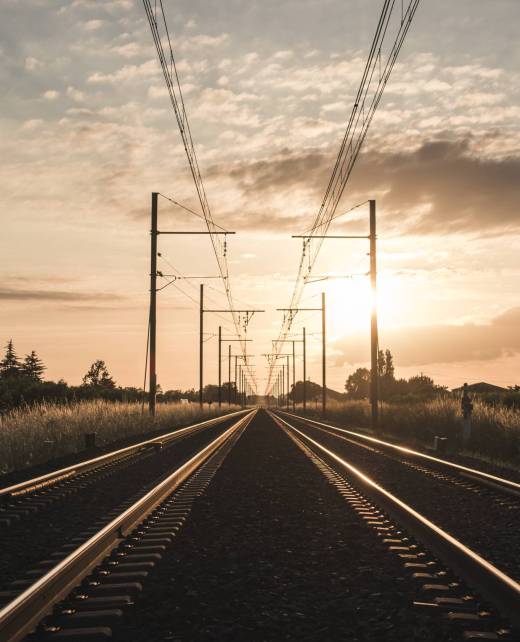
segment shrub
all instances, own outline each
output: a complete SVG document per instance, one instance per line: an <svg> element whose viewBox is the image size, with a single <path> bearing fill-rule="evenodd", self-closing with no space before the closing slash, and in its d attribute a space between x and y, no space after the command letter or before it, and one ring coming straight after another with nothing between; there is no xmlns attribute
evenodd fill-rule
<svg viewBox="0 0 520 642"><path fill-rule="evenodd" d="M229 407L204 404L202 409L196 404L184 404L170 403L158 404L155 421L138 402L114 402L97 399L63 404L43 403L17 408L0 416L0 473L6 473L11 471L46 462L50 459L81 451L84 447L84 433L97 432L97 445L105 446L115 441L157 430L168 430L227 412Z"/></svg>
<svg viewBox="0 0 520 642"><path fill-rule="evenodd" d="M381 432L409 444L431 445L435 435L448 437L452 445L457 449L462 449L460 400L447 395L426 401L410 403L383 403L381 409ZM518 463L520 452L520 410L499 405L492 405L487 401L473 399L472 437L464 449L487 459ZM370 403L366 400L353 400L342 402L329 401L328 406L327 419L334 423L353 428L370 428ZM320 415L314 407L307 407L307 415ZM297 409L301 412L301 406Z"/></svg>

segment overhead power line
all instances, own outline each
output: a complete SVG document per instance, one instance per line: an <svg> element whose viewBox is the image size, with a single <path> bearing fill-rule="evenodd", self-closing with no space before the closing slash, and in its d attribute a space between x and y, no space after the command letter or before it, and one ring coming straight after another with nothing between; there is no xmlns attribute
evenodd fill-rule
<svg viewBox="0 0 520 642"><path fill-rule="evenodd" d="M195 149L184 101L179 77L174 57L171 39L162 0L157 1L143 0L144 6L166 85L179 129L203 216L208 230L227 298L230 311L232 315L237 337L240 339L240 347L242 354L246 355L246 344L235 309L231 292L227 259L226 244L216 232L222 229L214 222L204 186ZM255 375L247 366L249 376L256 389Z"/></svg>
<svg viewBox="0 0 520 642"><path fill-rule="evenodd" d="M409 0L405 10L405 2L400 3L401 10L396 18L396 30L393 41L389 37L388 42L392 42L387 54L383 55L382 51L397 0L384 0L379 19L354 103L333 169L320 207L310 231L310 237L304 241L296 278L289 308L297 308L307 279L311 274L318 256L325 236L333 219L374 116L420 1L421 0ZM293 315L284 315L280 332L273 348L275 353L279 353L283 346L284 340L291 327ZM273 370L270 369L266 394L270 391Z"/></svg>

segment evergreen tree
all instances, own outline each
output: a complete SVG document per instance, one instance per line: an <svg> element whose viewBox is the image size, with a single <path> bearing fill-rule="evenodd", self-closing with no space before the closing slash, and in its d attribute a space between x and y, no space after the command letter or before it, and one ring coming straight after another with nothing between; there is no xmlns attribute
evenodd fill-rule
<svg viewBox="0 0 520 642"><path fill-rule="evenodd" d="M389 380L394 380L395 376L395 370L393 362L393 357L390 350L386 348L385 355L385 375Z"/></svg>
<svg viewBox="0 0 520 642"><path fill-rule="evenodd" d="M109 389L113 389L116 387L116 383L110 375L105 363L103 360L96 360L91 366L83 378L83 385L99 388Z"/></svg>
<svg viewBox="0 0 520 642"><path fill-rule="evenodd" d="M4 358L0 363L0 378L5 379L16 377L21 373L21 365L15 352L12 339L10 339L6 347L6 350Z"/></svg>
<svg viewBox="0 0 520 642"><path fill-rule="evenodd" d="M46 367L33 349L30 354L26 356L22 365L21 370L24 375L36 381L41 382L43 373L45 371Z"/></svg>

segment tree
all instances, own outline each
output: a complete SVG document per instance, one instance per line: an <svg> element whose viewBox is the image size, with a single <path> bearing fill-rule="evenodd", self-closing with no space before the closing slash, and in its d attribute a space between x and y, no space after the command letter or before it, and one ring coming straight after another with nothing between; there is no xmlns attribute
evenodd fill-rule
<svg viewBox="0 0 520 642"><path fill-rule="evenodd" d="M345 388L349 397L355 399L360 399L368 397L369 393L371 374L367 368L358 368L354 373L349 376L345 385Z"/></svg>
<svg viewBox="0 0 520 642"><path fill-rule="evenodd" d="M21 371L23 375L35 381L41 382L43 373L45 371L46 367L38 356L34 350L29 354L27 354L21 367Z"/></svg>
<svg viewBox="0 0 520 642"><path fill-rule="evenodd" d="M6 346L6 350L4 358L0 363L0 378L7 379L19 376L21 372L21 365L15 352L12 339L11 338Z"/></svg>
<svg viewBox="0 0 520 642"><path fill-rule="evenodd" d="M379 386L380 396L382 399L386 399L390 396L395 393L396 389L395 370L393 362L393 357L390 350L386 349L385 351L381 350L378 351L378 366Z"/></svg>
<svg viewBox="0 0 520 642"><path fill-rule="evenodd" d="M96 360L91 366L83 378L83 385L103 389L113 389L116 387L116 383L110 375L105 363L103 360Z"/></svg>
<svg viewBox="0 0 520 642"><path fill-rule="evenodd" d="M431 378L421 373L421 374L410 377L408 381L408 391L410 394L423 395L430 395L434 393L443 391L444 388L435 384Z"/></svg>

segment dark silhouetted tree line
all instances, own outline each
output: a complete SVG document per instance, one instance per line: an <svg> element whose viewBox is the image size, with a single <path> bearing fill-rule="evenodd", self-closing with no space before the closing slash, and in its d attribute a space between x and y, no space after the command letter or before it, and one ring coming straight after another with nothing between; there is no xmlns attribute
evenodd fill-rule
<svg viewBox="0 0 520 642"><path fill-rule="evenodd" d="M137 387L119 387L111 375L104 360L95 360L82 378L82 384L78 386L70 386L63 380L55 381L44 381L42 376L47 368L34 350L22 359L18 358L12 340L9 340L5 348L4 358L0 360L0 413L22 405L41 402L64 403L83 400L102 399L113 401L140 401L147 398L147 393ZM162 402L175 402L185 399L192 402L199 402L198 389L162 391L160 384L157 389L157 401ZM223 383L222 398L223 403L227 403L229 389L231 393L231 403L237 403L237 392L234 382ZM218 402L218 386L210 384L205 387L203 393L204 402Z"/></svg>
<svg viewBox="0 0 520 642"><path fill-rule="evenodd" d="M433 379L423 374L413 376L408 379L396 379L394 361L391 351L387 349L378 351L378 373L380 398L385 401L417 401L431 398L439 394L447 392L447 388L434 383ZM345 385L347 399L363 399L369 397L371 374L367 368L359 368L349 376Z"/></svg>

